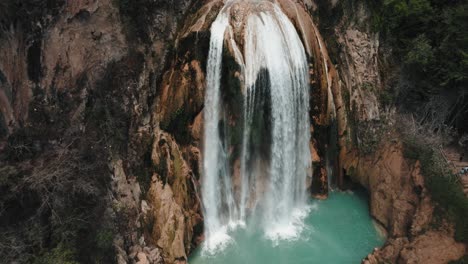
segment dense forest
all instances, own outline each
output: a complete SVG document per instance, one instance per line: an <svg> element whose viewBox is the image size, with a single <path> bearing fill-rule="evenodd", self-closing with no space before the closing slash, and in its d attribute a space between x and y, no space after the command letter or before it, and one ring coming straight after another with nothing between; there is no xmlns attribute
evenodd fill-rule
<svg viewBox="0 0 468 264"><path fill-rule="evenodd" d="M420 122L432 123L435 129L439 129L443 126L455 127L461 133L468 131L468 37L466 33L468 28L468 1L408 0L385 0L372 2L374 11L372 26L381 33L382 39L390 45L397 61L401 64L402 79L399 88L393 92L395 102L409 111L415 111L419 113Z"/></svg>

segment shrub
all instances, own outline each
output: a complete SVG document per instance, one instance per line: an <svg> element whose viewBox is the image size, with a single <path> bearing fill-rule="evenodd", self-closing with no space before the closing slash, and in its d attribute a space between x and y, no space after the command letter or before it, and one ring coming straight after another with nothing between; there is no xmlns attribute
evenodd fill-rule
<svg viewBox="0 0 468 264"><path fill-rule="evenodd" d="M393 52L393 57L398 60L394 62L402 70L399 79L399 88L394 91L398 98L397 102L413 112L418 112L423 118L427 111L426 106L430 106L434 111L438 111L438 107L430 104L435 96L446 95L444 99L451 105L450 110L442 112L443 120L438 122L455 126L459 129L466 131L468 128L467 123L466 107L468 103L468 97L462 95L467 93L468 75L468 39L465 34L468 27L468 2L459 0L449 1L427 0L378 0L376 1L367 1L372 10L372 24L374 29L381 33L384 45L390 46Z"/></svg>
<svg viewBox="0 0 468 264"><path fill-rule="evenodd" d="M59 244L58 246L50 251L45 253L39 257L34 260L34 264L49 264L53 263L70 264L76 264L80 263L76 261L76 252L72 249L62 244Z"/></svg>
<svg viewBox="0 0 468 264"><path fill-rule="evenodd" d="M468 198L464 195L462 187L458 180L457 176L451 172L446 162L439 151L431 144L424 140L424 137L417 137L413 135L406 135L404 139L404 154L406 158L420 161L421 165L421 171L425 179L426 186L437 206L434 218L439 219L442 217L452 221L455 225L455 239L465 243L468 241L468 214Z"/></svg>
<svg viewBox="0 0 468 264"><path fill-rule="evenodd" d="M468 264L468 255L466 255L460 259L456 261L452 261L448 263L450 264Z"/></svg>
<svg viewBox="0 0 468 264"><path fill-rule="evenodd" d="M434 50L430 43L429 39L424 35L426 34L422 34L415 38L416 39L411 40L411 44L410 44L413 48L409 50L404 59L404 63L409 66L413 65L422 67L423 72L433 62L434 58Z"/></svg>
<svg viewBox="0 0 468 264"><path fill-rule="evenodd" d="M100 250L103 250L108 251L113 249L114 231L111 229L107 228L103 228L97 232L96 239L96 244Z"/></svg>

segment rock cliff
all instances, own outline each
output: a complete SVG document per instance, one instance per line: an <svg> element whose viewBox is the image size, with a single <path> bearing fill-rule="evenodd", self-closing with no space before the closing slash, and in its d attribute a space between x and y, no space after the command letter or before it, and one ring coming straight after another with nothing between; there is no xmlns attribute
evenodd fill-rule
<svg viewBox="0 0 468 264"><path fill-rule="evenodd" d="M166 58L171 57L179 23L188 10L191 1L140 1L136 3L125 1L97 0L62 1L32 1L5 1L0 4L2 18L0 22L0 52L3 58L0 62L0 144L1 160L2 190L9 192L31 193L39 197L39 205L23 195L2 197L2 223L0 252L7 262L14 260L22 262L47 261L57 262L76 261L89 263L97 261L113 261L115 253L117 263L161 263L165 257L170 262L176 258L186 259L185 245L178 251L166 248L171 242L158 242L143 226L150 225L146 220L157 214L154 234L163 229L161 220L178 210L176 205L157 209L151 202L170 199L170 187L166 187L167 192L157 192L151 178L154 173L163 171L152 164L152 141L161 142L153 124L153 105L166 64ZM174 188L176 202L187 202L180 205L200 211L185 198L194 194L192 180L179 172ZM47 178L38 163L50 164L46 168L56 173ZM37 234L32 234L27 219L38 221ZM187 242L187 253L190 246L191 234L185 234L181 243ZM18 215L16 210L32 211L26 215ZM67 238L62 238L64 228L69 229ZM6 181L14 176L18 178L13 184ZM15 221L19 225L10 228L10 221ZM23 231L31 237L21 237ZM165 160L174 156L163 156Z"/></svg>
<svg viewBox="0 0 468 264"><path fill-rule="evenodd" d="M336 103L336 109L342 108L347 110L337 114L337 119L346 118L348 122L338 123L338 144L340 148L338 170L342 170L340 183L357 182L369 191L371 216L387 231L387 242L383 247L374 251L363 263L448 263L462 258L466 253L466 244L454 241L453 223L434 224L439 220L434 214L436 204L432 199L426 185L419 161L410 159L404 155L405 148L402 140L402 136L395 128L395 109L389 108L383 98L387 89L391 89L395 78L395 66L390 63L391 57L388 46L381 46L378 33L370 29L371 11L365 2L317 1L317 6L311 6L310 13L322 13L320 25L326 35L327 46L331 49L333 58L337 64L340 76L343 101ZM438 239L431 242L432 237Z"/></svg>
<svg viewBox="0 0 468 264"><path fill-rule="evenodd" d="M387 232L388 240L382 248L377 250L364 261L364 263L379 263L383 262L398 263L446 263L460 259L465 253L465 245L454 240L453 228L447 222L438 227L434 223L434 206L429 193L425 185L419 162L408 160L404 157L402 144L399 140L397 135L392 136L379 149L375 154L364 156L354 151L348 152L347 159L342 163L347 175L353 180L357 181L369 191L370 197L370 206L371 214L378 223L384 227Z"/></svg>
<svg viewBox="0 0 468 264"><path fill-rule="evenodd" d="M199 195L201 171L201 149L206 62L209 46L210 26L223 4L221 0L203 1L178 0L174 1L144 0L138 1L108 0L46 1L26 0L23 6L9 0L0 4L0 16L0 108L0 189L9 194L0 200L0 236L7 246L0 245L0 255L23 262L33 262L34 256L57 257L46 253L71 245L84 248L61 257L87 262L110 260L96 254L87 254L87 250L110 240L110 248L118 263L186 263L189 255L203 239L202 205ZM434 205L424 183L419 163L405 159L400 138L393 132L381 138L379 123L389 112L378 99L391 80L387 71L378 33L369 30L369 12L365 3L345 4L341 1L307 1L279 0L279 4L301 35L310 62L312 139L310 145L314 168L311 192L324 198L328 192L328 178L343 187L350 179L369 190L371 215L388 231L388 243L368 256L364 263L446 263L465 255L466 245L455 242L451 223L444 223L437 228L432 226ZM231 87L222 97L237 110L241 92L235 48L228 42L224 55L223 81ZM65 208L76 208L92 215L83 227L65 225L75 220ZM39 230L36 238L11 236L13 223L27 234L34 227ZM239 112L232 112L227 123L234 128L239 120ZM57 237L55 230L71 230L67 238ZM85 245L75 238L81 236L96 244ZM14 192L31 193L31 197L15 197ZM28 219L37 220L39 227L30 226ZM105 239L108 230L112 233L111 239ZM82 164L98 164L90 169ZM71 259L51 259L57 263ZM243 19L240 8L236 19ZM85 217L73 211L73 216ZM14 184L4 183L14 179Z"/></svg>

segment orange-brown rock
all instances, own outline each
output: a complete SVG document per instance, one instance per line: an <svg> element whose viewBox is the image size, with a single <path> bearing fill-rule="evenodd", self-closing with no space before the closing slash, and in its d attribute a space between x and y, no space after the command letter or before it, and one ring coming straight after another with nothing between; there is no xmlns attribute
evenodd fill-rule
<svg viewBox="0 0 468 264"><path fill-rule="evenodd" d="M424 186L416 186L415 182L421 182L422 177L419 172L419 165L410 164L404 159L402 149L401 143L388 143L377 153L369 157L361 157L356 153L348 153L347 158L342 164L351 178L367 188L370 192L370 203L371 214L390 231L389 233L394 236L403 236L410 225L409 221L416 211L416 206L420 201L418 196L413 190L415 187L425 191Z"/></svg>
<svg viewBox="0 0 468 264"><path fill-rule="evenodd" d="M465 245L453 241L453 232L448 228L433 230L430 225L432 219L433 207L428 191L424 185L424 179L420 170L420 163L404 159L402 143L395 139L383 144L376 153L368 156L360 156L358 152L350 151L347 155L342 164L351 179L358 182L368 190L370 195L370 207L371 215L387 229L389 238L385 246L366 259L370 264L375 257L380 261L389 261L393 263L446 263L450 260L460 259L465 254ZM430 242L434 237L442 243ZM439 252L437 258L429 252ZM441 250L446 247L451 250Z"/></svg>
<svg viewBox="0 0 468 264"><path fill-rule="evenodd" d="M186 250L185 249L186 225L183 211L180 206L176 201L171 186L160 181L157 176L154 176L148 195L148 203L152 206L151 211L153 214L151 218L153 220L152 233L152 238L156 240L155 242L158 247L162 249L163 257L167 263L173 263L177 260L187 260Z"/></svg>
<svg viewBox="0 0 468 264"><path fill-rule="evenodd" d="M154 141L152 156L152 163L157 167L158 174L154 175L148 195L148 204L151 208L151 217L146 219L146 223L152 232L150 232L150 238L158 247L162 249L162 256L167 263L174 263L179 260L182 263L186 262L188 253L192 250L192 243L196 238L194 232L194 227L200 224L202 219L200 215L201 206L197 188L198 184L194 174L186 160L184 159L183 152L172 136L162 131L157 131ZM191 147L187 151L191 153L193 159L199 162L199 150L195 147Z"/></svg>
<svg viewBox="0 0 468 264"><path fill-rule="evenodd" d="M455 242L453 238L444 232L429 231L417 237L412 241L401 251L398 263L413 264L425 263L426 264L437 264L448 263L460 259L465 253L465 244Z"/></svg>
<svg viewBox="0 0 468 264"><path fill-rule="evenodd" d="M203 111L196 116L192 124L189 129L190 129L192 138L196 141L199 142L201 139L202 141L203 131Z"/></svg>
<svg viewBox="0 0 468 264"><path fill-rule="evenodd" d="M171 122L175 122L184 115L201 112L200 111L203 104L204 92L204 73L198 61L193 61L180 64L174 64L169 72L165 73L163 77L161 94L158 99L157 107L155 116L160 120L160 126L165 127L170 126Z"/></svg>
<svg viewBox="0 0 468 264"><path fill-rule="evenodd" d="M105 67L111 60L117 60L123 56L127 47L117 9L110 0L96 1L80 1L66 1L63 13L50 29L45 29L46 33L36 51L39 55L36 72L38 76L28 76L28 63L27 52L35 43L28 43L25 35L21 28L13 28L6 33L7 37L0 40L0 70L5 76L6 82L0 81L0 112L3 116L10 132L20 124L27 121L29 112L29 104L32 98L32 89L36 81L46 94L53 88L59 91L75 89L80 78L86 75L90 85L101 78ZM85 21L75 16L80 12L88 14Z"/></svg>
<svg viewBox="0 0 468 264"><path fill-rule="evenodd" d="M0 41L0 55L2 59L0 61L0 73L2 73L0 84L0 114L2 114L9 133L21 122L28 118L29 104L32 94L31 88L32 84L28 79L27 70L26 51L27 47L25 38L19 30L13 30L6 33L8 36Z"/></svg>

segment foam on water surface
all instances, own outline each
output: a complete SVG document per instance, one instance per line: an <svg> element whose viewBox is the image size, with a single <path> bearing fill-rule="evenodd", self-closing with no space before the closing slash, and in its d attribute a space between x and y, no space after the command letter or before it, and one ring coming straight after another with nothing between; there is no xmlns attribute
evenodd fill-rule
<svg viewBox="0 0 468 264"><path fill-rule="evenodd" d="M261 207L260 225L264 227L266 235L273 240L284 239L293 239L301 234L304 205L306 200L306 177L311 165L309 145L310 138L308 61L302 42L293 24L276 3L271 1L229 1L221 10L211 27L210 48L208 57L204 113L204 132L202 194L204 209L205 236L210 245L205 248L211 250L223 246L227 237L218 235L234 223L247 221L247 215L252 214L253 208L248 205L257 204ZM240 162L240 186L234 186L230 161L236 157L231 157L227 136L230 132L226 126L221 127L229 113L221 99L222 90L239 89L235 87L222 87L221 81L224 45L230 43L242 69L243 93L243 117ZM238 49L233 36L234 29L230 20L237 12L231 10L235 3L248 6L248 12L243 22L244 38L243 52ZM253 142L253 128L259 125L254 122L260 118L268 119L271 124L266 136L271 138L268 149L259 155L258 142ZM253 173L252 164L266 163L262 173ZM258 193L257 184L265 173L267 180L263 179L265 192ZM268 115L258 109L268 102ZM269 98L258 98L260 94Z"/></svg>
<svg viewBox="0 0 468 264"><path fill-rule="evenodd" d="M252 216L244 227L239 227L226 231L231 240L222 250L218 250L212 254L208 254L202 249L198 249L189 259L190 264L213 264L217 263L230 264L256 264L260 263L277 264L318 264L329 263L352 264L358 263L376 247L381 246L386 239L377 230L369 214L368 202L365 194L360 192L349 193L345 192L333 192L328 199L323 201L310 200L306 210L299 210L295 212L295 218L299 220L294 227L288 226L278 228L272 237L268 237L259 221Z"/></svg>

